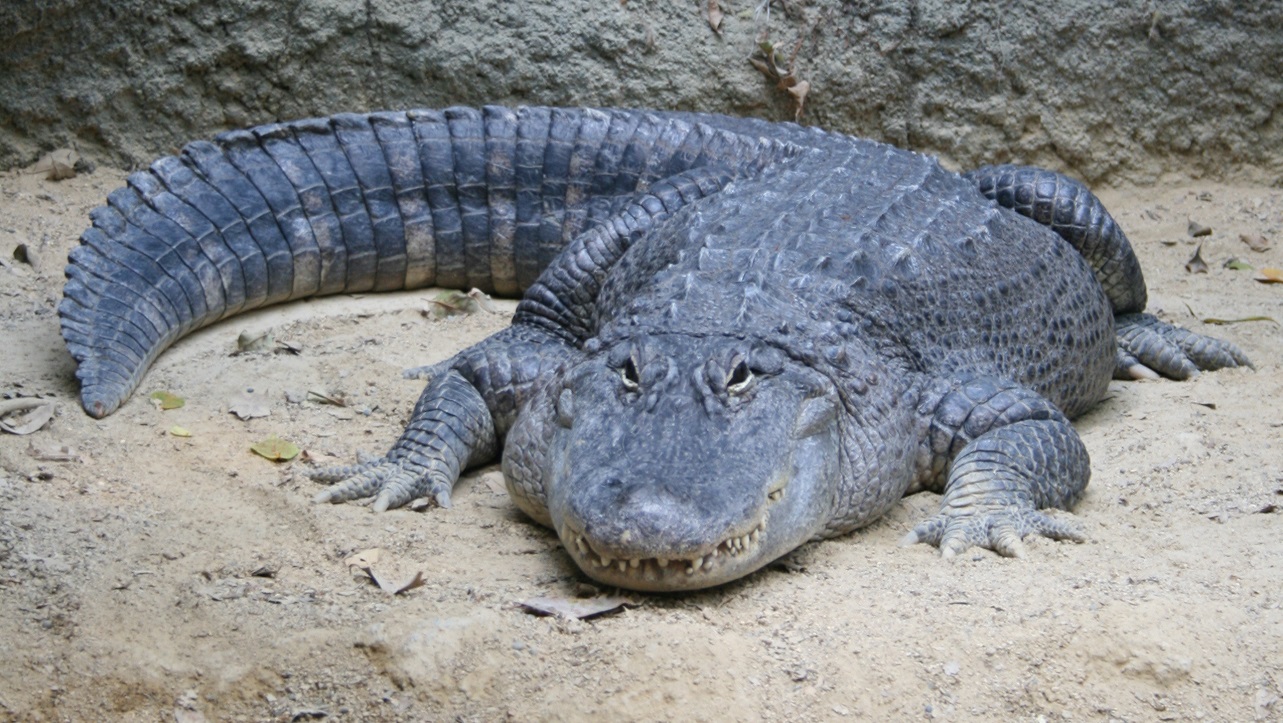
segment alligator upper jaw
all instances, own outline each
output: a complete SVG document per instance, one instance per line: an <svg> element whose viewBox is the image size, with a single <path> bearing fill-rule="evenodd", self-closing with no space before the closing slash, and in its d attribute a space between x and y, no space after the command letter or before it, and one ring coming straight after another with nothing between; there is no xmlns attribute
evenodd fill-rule
<svg viewBox="0 0 1283 723"><path fill-rule="evenodd" d="M701 589L725 583L751 573L771 561L764 544L769 536L769 510L763 509L757 521L745 526L745 530L731 535L698 553L669 557L617 557L598 551L580 530L568 524L561 525L558 533L569 554L586 574L600 582L629 589L651 592L666 592ZM768 499L772 504L783 497L783 488L770 493Z"/></svg>

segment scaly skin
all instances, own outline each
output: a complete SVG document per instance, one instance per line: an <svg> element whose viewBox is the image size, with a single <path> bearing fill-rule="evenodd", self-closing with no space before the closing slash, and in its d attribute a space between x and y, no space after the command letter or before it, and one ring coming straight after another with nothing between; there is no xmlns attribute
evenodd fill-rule
<svg viewBox="0 0 1283 723"><path fill-rule="evenodd" d="M414 371L430 379L404 435L383 459L356 467L317 471L323 502L373 497L379 511L425 496L446 507L459 473L500 453L510 495L531 518L556 530L572 559L590 576L609 585L660 591L696 589L743 577L809 540L842 534L873 522L906 494L926 489L943 494L942 509L906 536L952 556L974 545L1020 556L1027 534L1081 540L1073 524L1044 510L1069 508L1080 498L1090 475L1087 455L1069 420L1098 402L1112 376L1189 376L1198 370L1249 364L1238 349L1144 315L1145 283L1123 232L1085 186L1050 171L1009 166L987 167L962 176L942 170L933 160L883 145L784 124L695 114L489 108L346 116L256 128L188 147L180 159L163 159L111 197L71 260L63 332L79 362L86 410L101 417L121 404L156 354L186 331L243 309L307 295L441 283L524 294L512 327L434 367Z"/></svg>

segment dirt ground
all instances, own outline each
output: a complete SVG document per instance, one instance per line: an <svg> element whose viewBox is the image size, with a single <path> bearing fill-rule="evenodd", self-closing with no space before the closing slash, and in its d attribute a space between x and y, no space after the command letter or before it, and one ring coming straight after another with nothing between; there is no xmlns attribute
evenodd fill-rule
<svg viewBox="0 0 1283 723"><path fill-rule="evenodd" d="M939 503L934 494L913 495L865 532L801 548L782 563L719 589L677 596L636 596L639 607L585 621L533 616L515 604L532 597L582 595L586 583L549 532L524 519L507 500L495 465L466 476L455 491L453 509L373 513L359 505L312 505L318 486L300 473L304 462L272 463L249 452L251 443L278 434L320 459L351 460L358 450L381 452L396 437L421 387L399 370L444 358L505 325L510 310L439 320L423 315L428 293L334 298L271 309L206 329L165 353L121 412L100 422L79 410L72 361L60 340L56 311L65 257L95 207L124 174L104 168L58 184L16 172L0 174L0 393L57 399L58 416L31 436L0 435L0 719L23 720L634 720L1281 720L1283 707L1283 328L1269 321L1207 326L1202 318L1283 317L1283 289L1221 265L1234 256L1256 267L1283 267L1283 191L1177 179L1152 188L1107 189L1102 195L1136 245L1149 281L1151 309L1182 325L1236 341L1258 368L1211 373L1190 382L1113 383L1108 399L1077 423L1093 458L1094 477L1075 514L1091 538L1081 545L1031 539L1024 561L976 551L946 562L927 546L898 548L897 540ZM348 570L348 555L378 547L397 575L422 571L424 586L393 597ZM246 328L301 345L301 353L231 353ZM247 389L269 402L271 415L245 422L228 413L228 399ZM1209 273L1188 273L1190 219L1214 229L1202 242ZM158 389L180 395L187 405L162 413L146 397ZM347 409L306 400L309 390L345 396ZM67 445L76 461L47 461L31 456ZM1274 247L1253 253L1239 234L1264 235ZM11 257L19 243L31 250L31 264Z"/></svg>

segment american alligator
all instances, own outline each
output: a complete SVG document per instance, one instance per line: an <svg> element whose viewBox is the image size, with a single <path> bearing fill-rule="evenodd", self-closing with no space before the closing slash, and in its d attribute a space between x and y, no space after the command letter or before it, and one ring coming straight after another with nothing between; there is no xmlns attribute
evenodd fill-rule
<svg viewBox="0 0 1283 723"><path fill-rule="evenodd" d="M417 370L429 380L404 433L383 459L317 473L323 502L373 497L378 512L426 496L446 508L459 472L499 455L512 500L531 518L554 529L579 568L600 582L643 590L697 589L742 577L804 543L868 526L906 494L926 489L944 494L942 508L905 539L937 545L947 557L975 545L1018 556L1026 534L1081 540L1074 524L1042 510L1072 507L1089 481L1089 457L1069 421L1100 400L1112 375L1187 377L1201 370L1249 364L1239 349L1146 316L1142 272L1121 229L1083 184L1046 170L1006 165L953 174L933 159L886 145L794 125L699 114L609 110L484 107L336 116L234 131L162 159L110 195L71 255L61 319L88 413L103 418L125 401L157 354L186 332L241 311L312 295L441 285L522 295L511 326L441 364Z"/></svg>

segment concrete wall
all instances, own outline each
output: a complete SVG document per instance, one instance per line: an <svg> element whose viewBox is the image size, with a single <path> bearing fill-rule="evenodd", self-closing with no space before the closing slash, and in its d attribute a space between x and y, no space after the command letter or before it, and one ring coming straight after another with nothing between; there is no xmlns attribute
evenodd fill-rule
<svg viewBox="0 0 1283 723"><path fill-rule="evenodd" d="M1283 3L1176 0L1018 2L775 0L768 17L760 0L721 0L721 34L709 28L706 0L426 0L116 0L11 0L0 5L0 26L9 38L0 47L0 168L29 163L43 150L72 144L95 161L137 166L184 143L232 127L342 111L494 102L644 106L792 118L791 99L746 60L765 36L790 57L795 75L811 84L802 121L940 155L959 167L1009 159L1063 169L1092 181L1151 181L1168 172L1277 180L1283 172L1283 71Z"/></svg>

